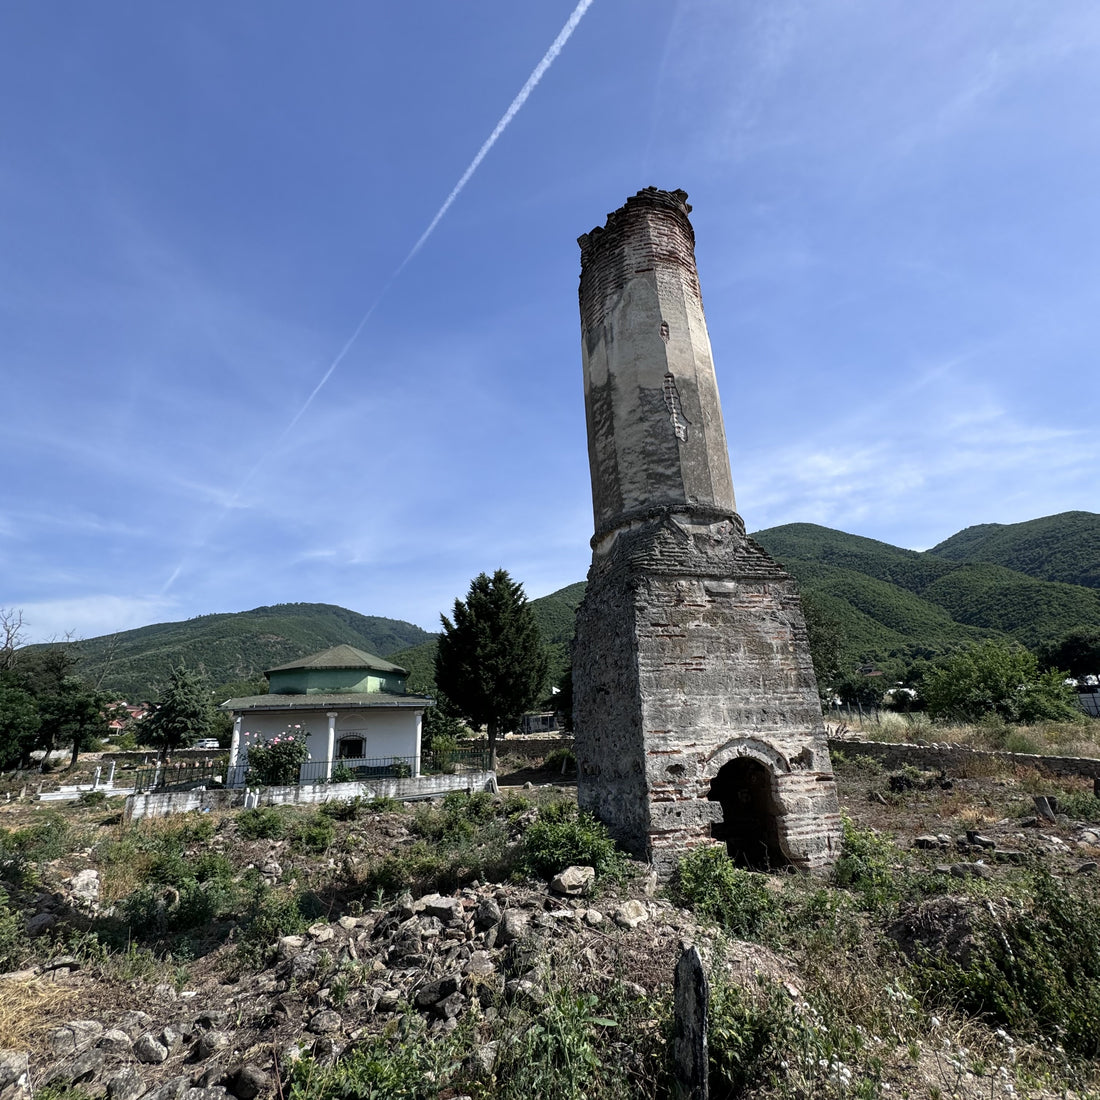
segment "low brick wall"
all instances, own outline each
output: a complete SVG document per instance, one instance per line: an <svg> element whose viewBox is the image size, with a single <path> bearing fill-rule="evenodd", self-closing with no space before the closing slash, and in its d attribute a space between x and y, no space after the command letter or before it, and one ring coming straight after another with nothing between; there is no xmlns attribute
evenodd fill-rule
<svg viewBox="0 0 1100 1100"><path fill-rule="evenodd" d="M359 796L365 798L390 797L403 801L431 798L457 790L469 791L496 790L496 774L491 771L473 771L411 778L380 778L365 782L263 787L251 792L258 797L258 805L316 804L336 800L346 800ZM126 822L148 817L162 817L177 813L233 810L244 808L247 788L147 792L130 795L126 801L122 816Z"/></svg>
<svg viewBox="0 0 1100 1100"><path fill-rule="evenodd" d="M985 761L1030 768L1045 776L1055 778L1079 777L1095 779L1100 776L1100 759L1052 756L976 749L964 746L945 744L920 745L916 744L861 741L833 738L828 741L830 752L840 752L847 756L863 756L877 759L886 769L897 769L909 765L925 770L944 770L949 773L963 768L970 763Z"/></svg>

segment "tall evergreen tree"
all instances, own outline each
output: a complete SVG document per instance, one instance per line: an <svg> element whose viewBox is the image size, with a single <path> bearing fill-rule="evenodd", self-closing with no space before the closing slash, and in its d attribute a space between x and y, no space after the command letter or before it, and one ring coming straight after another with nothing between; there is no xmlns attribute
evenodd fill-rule
<svg viewBox="0 0 1100 1100"><path fill-rule="evenodd" d="M188 746L198 739L210 736L215 724L215 715L200 674L181 664L172 670L168 684L155 704L155 709L141 722L139 734L144 740L160 749L162 756L169 757L176 748Z"/></svg>
<svg viewBox="0 0 1100 1100"><path fill-rule="evenodd" d="M548 661L537 623L520 583L513 581L505 570L497 570L491 578L483 572L472 581L465 601L455 600L452 620L441 615L443 630L436 655L435 674L437 687L473 727L487 727L492 768L497 768L497 738L508 722L532 707L539 699L548 674Z"/></svg>

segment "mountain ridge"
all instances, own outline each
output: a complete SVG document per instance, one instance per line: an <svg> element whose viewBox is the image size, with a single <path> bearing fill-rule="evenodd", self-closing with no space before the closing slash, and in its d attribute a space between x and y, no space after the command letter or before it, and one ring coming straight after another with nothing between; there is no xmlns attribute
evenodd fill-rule
<svg viewBox="0 0 1100 1100"><path fill-rule="evenodd" d="M841 626L843 662L848 666L929 656L983 638L1012 638L1034 649L1075 629L1100 629L1100 514L1074 511L1017 524L981 524L966 528L927 551L916 551L814 524L792 523L758 531L750 536L789 571L805 594ZM212 687L256 683L265 668L341 643L353 644L408 668L410 690L433 692L436 635L405 621L361 614L333 604L292 603L262 606L245 612L216 613L171 623L159 623L75 643L83 657L77 671L86 679L134 700L154 697L173 666L181 662L204 669ZM584 594L584 580L530 601L550 652L552 683L568 666L575 613ZM1066 582L1066 575L1096 580L1094 585Z"/></svg>

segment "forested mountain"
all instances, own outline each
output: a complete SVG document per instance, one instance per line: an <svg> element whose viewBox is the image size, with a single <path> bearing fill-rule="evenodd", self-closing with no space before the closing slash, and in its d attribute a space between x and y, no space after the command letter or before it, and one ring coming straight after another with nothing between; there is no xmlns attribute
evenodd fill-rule
<svg viewBox="0 0 1100 1100"><path fill-rule="evenodd" d="M203 671L211 688L262 681L262 671L284 662L343 642L383 657L433 637L412 623L362 614L329 604L297 603L261 607L241 613L212 614L178 622L162 623L69 644L81 655L76 671L84 679L133 702L154 698L167 680L172 667L181 663Z"/></svg>
<svg viewBox="0 0 1100 1100"><path fill-rule="evenodd" d="M752 537L788 569L811 601L840 628L844 665L907 663L981 638L1009 636L1032 648L1059 640L1072 630L1100 630L1100 514L1070 512L1018 524L972 526L923 553L812 524L789 524L756 532ZM409 623L364 615L328 604L287 604L151 626L77 643L82 659L78 672L88 681L135 701L153 697L179 662L204 670L212 687L256 680L267 667L337 644L347 643L388 658L409 669L411 690L433 692L436 636ZM551 683L567 668L576 610L585 590L582 581L530 602L551 653Z"/></svg>
<svg viewBox="0 0 1100 1100"><path fill-rule="evenodd" d="M803 589L842 628L844 660L848 665L931 655L968 640L1008 635L1030 648L1058 640L1073 629L1100 630L1100 595L1095 588L1048 578L1073 575L1085 578L1100 571L1100 517L1080 511L1014 525L985 525L966 529L929 552L916 552L811 524L791 524L756 532L752 537L788 569ZM1019 563L1017 569L988 561L996 554Z"/></svg>
<svg viewBox="0 0 1100 1100"><path fill-rule="evenodd" d="M1015 524L985 524L969 527L933 547L929 554L954 562L980 562L1000 565L1035 578L1100 589L1100 514L1080 511L1073 511Z"/></svg>

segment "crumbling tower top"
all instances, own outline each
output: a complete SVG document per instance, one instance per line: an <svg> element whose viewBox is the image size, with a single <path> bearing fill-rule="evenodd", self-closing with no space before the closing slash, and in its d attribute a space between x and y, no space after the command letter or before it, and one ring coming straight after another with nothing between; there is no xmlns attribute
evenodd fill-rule
<svg viewBox="0 0 1100 1100"><path fill-rule="evenodd" d="M586 411L597 553L604 537L630 522L664 512L686 512L705 523L737 514L720 403L695 262L694 241L686 192L645 188L608 216L606 225L580 237L581 257L580 299Z"/></svg>

